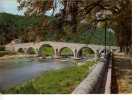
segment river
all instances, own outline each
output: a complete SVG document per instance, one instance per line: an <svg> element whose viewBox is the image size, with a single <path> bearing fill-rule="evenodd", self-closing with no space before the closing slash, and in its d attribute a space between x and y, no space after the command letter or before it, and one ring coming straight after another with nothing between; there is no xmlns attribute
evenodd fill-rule
<svg viewBox="0 0 137 100"><path fill-rule="evenodd" d="M60 69L65 67L69 67L74 65L74 63L70 61L63 61L58 59L46 60L41 60L37 58L16 58L14 59L0 60L0 91L2 91L11 87L22 83L28 80L30 80L37 77L43 73L44 72L51 70L55 70Z"/></svg>

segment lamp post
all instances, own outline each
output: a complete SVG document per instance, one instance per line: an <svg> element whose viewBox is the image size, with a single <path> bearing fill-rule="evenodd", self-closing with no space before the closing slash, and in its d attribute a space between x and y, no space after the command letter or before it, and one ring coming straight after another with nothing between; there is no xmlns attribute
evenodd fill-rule
<svg viewBox="0 0 137 100"><path fill-rule="evenodd" d="M110 33L112 32L110 27L108 30L109 33L108 36L109 41L108 39L109 43L109 49L111 52L111 48L110 39Z"/></svg>
<svg viewBox="0 0 137 100"><path fill-rule="evenodd" d="M105 18L105 36L104 34L105 38L104 36L105 40L105 44L104 42L105 46L105 57L106 55L106 51L107 47L106 49L107 43L107 37L106 39L107 31L107 22Z"/></svg>
<svg viewBox="0 0 137 100"><path fill-rule="evenodd" d="M104 47L105 45L104 49L105 47L104 53L106 57L107 49L107 20L108 22L111 18L111 15L106 13L102 14L104 13L100 14L102 13L98 13L97 18L99 20L105 22L105 28L104 37L105 41L104 39ZM99 17L99 15L100 15L100 16Z"/></svg>
<svg viewBox="0 0 137 100"><path fill-rule="evenodd" d="M110 32L112 30L107 28L108 26L107 20L108 22L110 19L110 17L108 16L104 19L105 21L105 34L104 32L105 36L104 34L105 41L104 45L105 43L105 56L107 52L107 45L109 45L109 51L110 49L110 35L109 36ZM107 43L107 36L108 35L108 41ZM109 34L108 34L107 33L108 30L109 33Z"/></svg>

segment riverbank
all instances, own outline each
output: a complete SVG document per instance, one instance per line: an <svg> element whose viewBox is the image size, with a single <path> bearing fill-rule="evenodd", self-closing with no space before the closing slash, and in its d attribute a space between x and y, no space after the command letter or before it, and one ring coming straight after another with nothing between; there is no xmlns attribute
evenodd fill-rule
<svg viewBox="0 0 137 100"><path fill-rule="evenodd" d="M95 62L88 61L84 63L85 64L69 67L70 68L65 68L58 70L49 71L45 73L36 78L26 82L21 85L19 85L15 87L11 88L4 92L5 94L9 93L7 94L67 94L72 92L76 87L87 75L89 71L90 70L92 69Z"/></svg>
<svg viewBox="0 0 137 100"><path fill-rule="evenodd" d="M36 55L29 55L21 54L18 54L14 55L6 55L2 57L0 57L0 61L1 60L11 59L18 58L31 57L36 57Z"/></svg>

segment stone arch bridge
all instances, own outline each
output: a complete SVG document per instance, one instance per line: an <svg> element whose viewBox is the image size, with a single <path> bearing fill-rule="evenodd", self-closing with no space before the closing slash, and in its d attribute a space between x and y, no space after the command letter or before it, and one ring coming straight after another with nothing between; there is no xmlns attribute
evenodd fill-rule
<svg viewBox="0 0 137 100"><path fill-rule="evenodd" d="M35 49L37 51L44 45L48 45L52 47L54 51L54 56L57 57L59 56L59 52L63 49L61 48L67 48L71 49L75 58L79 57L78 56L78 53L81 49L87 47L85 48L90 48L95 54L96 57L97 52L104 50L104 46L100 45L91 44L87 44L73 43L58 42L46 41L42 41L44 42L39 42L33 43L35 42L27 43L10 43L5 46L5 47L7 51L18 52L18 50L22 48L24 51L27 51L30 47ZM117 50L120 48L113 46L111 46L111 50ZM106 48L109 48L107 45Z"/></svg>

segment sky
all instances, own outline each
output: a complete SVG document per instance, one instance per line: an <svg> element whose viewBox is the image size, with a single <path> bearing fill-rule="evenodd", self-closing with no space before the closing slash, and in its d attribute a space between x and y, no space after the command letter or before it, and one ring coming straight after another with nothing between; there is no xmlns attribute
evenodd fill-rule
<svg viewBox="0 0 137 100"><path fill-rule="evenodd" d="M0 0L0 12L4 12L13 14L18 15L23 15L23 12L22 11L18 11L17 8L17 4L18 6L17 1L18 0ZM61 6L63 5L59 4L56 11L54 12L59 12L59 9L63 7ZM45 14L50 16L51 15L53 10L49 10L51 11L45 12L47 13Z"/></svg>
<svg viewBox="0 0 137 100"><path fill-rule="evenodd" d="M19 15L23 15L23 12L17 10L17 4L16 0L0 0L0 12L5 12L14 14Z"/></svg>

